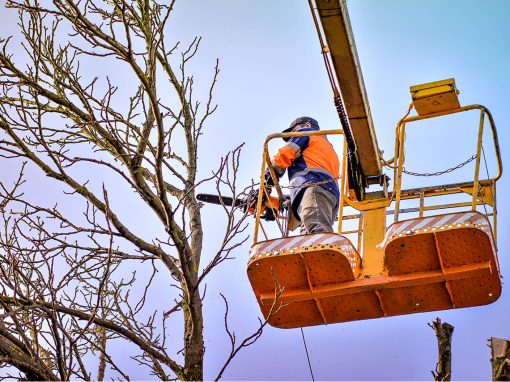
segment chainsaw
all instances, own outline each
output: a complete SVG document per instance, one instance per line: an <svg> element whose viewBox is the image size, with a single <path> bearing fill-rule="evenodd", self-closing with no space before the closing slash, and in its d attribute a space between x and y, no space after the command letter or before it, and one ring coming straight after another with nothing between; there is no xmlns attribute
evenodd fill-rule
<svg viewBox="0 0 510 382"><path fill-rule="evenodd" d="M209 194L197 194L196 196L197 200L208 203L227 206L240 207L242 208L250 214L255 214L258 197L258 192L250 193L235 199L231 197ZM285 196L281 201L276 197L269 195L268 196L264 195L262 202L262 212L259 217L267 221L274 221L277 217L278 211L288 210L290 202L289 196Z"/></svg>

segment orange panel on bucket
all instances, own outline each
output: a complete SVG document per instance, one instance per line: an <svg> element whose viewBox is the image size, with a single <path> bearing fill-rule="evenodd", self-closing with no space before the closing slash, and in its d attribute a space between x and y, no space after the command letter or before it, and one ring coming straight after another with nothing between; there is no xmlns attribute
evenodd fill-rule
<svg viewBox="0 0 510 382"><path fill-rule="evenodd" d="M385 249L385 264L389 275L409 274L415 272L428 271L440 268L440 263L438 257L430 254L436 254L436 246L433 234L422 234L409 237L398 238L388 243Z"/></svg>
<svg viewBox="0 0 510 382"><path fill-rule="evenodd" d="M371 291L360 292L322 299L320 301L325 312L325 316L331 318L328 323L353 321L381 317L383 314L377 295Z"/></svg>
<svg viewBox="0 0 510 382"><path fill-rule="evenodd" d="M449 309L453 308L449 295L442 282L440 283L427 284L397 288L391 288L385 289L381 292L385 303L385 312L387 316L401 315L405 314Z"/></svg>

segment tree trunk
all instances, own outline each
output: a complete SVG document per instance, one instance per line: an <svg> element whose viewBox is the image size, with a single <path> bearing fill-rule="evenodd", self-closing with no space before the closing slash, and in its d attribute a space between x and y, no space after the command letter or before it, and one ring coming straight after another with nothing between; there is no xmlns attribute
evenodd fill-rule
<svg viewBox="0 0 510 382"><path fill-rule="evenodd" d="M203 380L203 360L204 356L203 327L202 302L197 290L191 297L192 301L189 306L185 306L184 313L185 320L184 323L185 327L184 338L185 362L183 372L183 380L188 381L199 381Z"/></svg>
<svg viewBox="0 0 510 382"><path fill-rule="evenodd" d="M429 324L434 330L436 334L438 346L438 361L436 366L436 370L432 372L435 381L451 381L451 340L454 328L453 326L447 323L441 323L440 318L436 318L436 320L432 322L432 325Z"/></svg>

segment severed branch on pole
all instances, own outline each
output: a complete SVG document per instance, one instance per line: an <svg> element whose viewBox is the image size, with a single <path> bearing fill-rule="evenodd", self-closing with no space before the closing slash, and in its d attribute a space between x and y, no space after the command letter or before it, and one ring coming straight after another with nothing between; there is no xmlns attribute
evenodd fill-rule
<svg viewBox="0 0 510 382"><path fill-rule="evenodd" d="M510 381L510 341L503 339L496 338L492 337L489 341L491 350L492 379L494 381Z"/></svg>

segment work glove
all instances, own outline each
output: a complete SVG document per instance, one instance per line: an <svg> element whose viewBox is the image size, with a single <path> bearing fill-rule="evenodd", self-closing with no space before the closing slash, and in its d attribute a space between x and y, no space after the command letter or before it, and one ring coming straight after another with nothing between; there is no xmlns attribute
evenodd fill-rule
<svg viewBox="0 0 510 382"><path fill-rule="evenodd" d="M283 199L282 197L279 201L279 211L286 210L290 211L291 207L291 204L290 195L283 195Z"/></svg>
<svg viewBox="0 0 510 382"><path fill-rule="evenodd" d="M270 207L265 207L262 214L260 216L261 219L263 219L267 221L272 221L276 220L277 216L277 211L273 209Z"/></svg>
<svg viewBox="0 0 510 382"><path fill-rule="evenodd" d="M247 199L246 206L248 209L252 208L256 208L257 203L258 199L259 190L256 189L252 189L248 194ZM267 198L265 194L263 194L262 199L262 203L264 204L267 200Z"/></svg>

